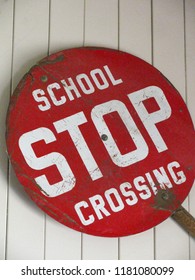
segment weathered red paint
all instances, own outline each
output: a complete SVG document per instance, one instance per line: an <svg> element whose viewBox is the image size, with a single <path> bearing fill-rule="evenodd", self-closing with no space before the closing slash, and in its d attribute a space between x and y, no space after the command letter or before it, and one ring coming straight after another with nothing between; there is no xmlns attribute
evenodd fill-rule
<svg viewBox="0 0 195 280"><path fill-rule="evenodd" d="M194 164L195 148L193 124L186 106L178 92L163 76L159 71L139 58L123 52L108 49L80 48L62 51L47 57L31 68L18 85L11 99L7 117L7 131L6 135L8 154L19 181L24 186L25 190L39 207L56 220L73 229L90 234L102 236L122 236L138 233L155 226L170 216L177 207L181 204L188 194L194 181ZM58 184L53 193L39 185L37 178L44 174L52 189L56 183L63 181L61 188ZM59 173L60 165L65 164L65 158L71 170L65 180ZM167 111L160 108L161 100L151 96L154 92L163 98L162 105L168 103L171 109L167 106ZM147 113L154 124L154 132L149 125L148 119L143 120ZM140 104L136 104L133 95L137 98L138 92L144 89L140 94ZM97 126L99 121L103 127L99 135ZM72 88L64 89L64 80L69 86L72 82ZM70 127L74 121L78 122L72 132ZM104 128L109 128L113 141ZM160 184L161 176L166 181L164 185ZM163 200L163 195L168 195L169 200ZM131 124L134 131L127 131ZM140 106L146 109L145 113L141 111ZM104 109L100 104L106 104ZM31 131L37 131L35 136ZM80 142L82 136L85 142ZM67 117L71 117L69 124ZM45 159L45 155L52 155ZM160 133L159 137L155 134Z"/></svg>

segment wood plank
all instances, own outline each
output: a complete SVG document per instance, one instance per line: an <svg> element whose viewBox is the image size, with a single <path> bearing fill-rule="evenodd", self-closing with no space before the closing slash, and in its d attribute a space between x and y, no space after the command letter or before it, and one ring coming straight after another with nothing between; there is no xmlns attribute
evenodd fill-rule
<svg viewBox="0 0 195 280"><path fill-rule="evenodd" d="M6 247L6 227L7 205L7 175L8 161L6 153L5 134L5 123L6 113L9 101L11 86L11 77L12 55L12 43L13 21L13 1L0 1L0 63L0 69L2 69L0 77L0 131L0 156L1 160L0 177L0 258L1 260L5 259Z"/></svg>
<svg viewBox="0 0 195 280"><path fill-rule="evenodd" d="M186 41L186 65L187 81L186 79L187 85L187 104L194 123L195 125L195 112L194 108L195 102L195 85L194 81L195 73L195 1L191 0L186 0L185 3L185 25L186 37L185 35ZM195 217L195 183L190 193L189 200L189 209L192 215ZM190 259L195 260L195 239L191 238L190 239Z"/></svg>
<svg viewBox="0 0 195 280"><path fill-rule="evenodd" d="M63 1L57 0L51 0L50 35L49 52L52 53L60 50L74 47L78 47L83 45L83 36L84 14L84 0L69 0ZM46 248L45 259L81 259L81 233L72 230L47 217L46 222Z"/></svg>
<svg viewBox="0 0 195 280"><path fill-rule="evenodd" d="M44 255L44 215L27 196L18 182L11 170L10 180L9 195L8 221L7 256L8 259L43 259ZM48 29L49 1L45 0L41 1L37 0L33 1L29 0L15 0L14 45L13 68L13 90L21 78L29 69L29 68L41 58L47 54L48 44Z"/></svg>
<svg viewBox="0 0 195 280"><path fill-rule="evenodd" d="M185 68L184 45L184 19L183 0L173 0L171 1L167 0L163 1L159 0L155 0L153 3L153 56L154 66L158 68L171 82L179 91L184 99L186 94L185 89ZM170 218L156 227L156 259L189 259L189 236ZM187 207L187 201L183 204Z"/></svg>
<svg viewBox="0 0 195 280"><path fill-rule="evenodd" d="M120 17L119 28L119 34L120 42L119 40L120 49L128 52L139 57L148 62L152 64L152 57L151 34L151 0L124 0L120 2L119 8L120 12L119 19Z"/></svg>
<svg viewBox="0 0 195 280"><path fill-rule="evenodd" d="M85 19L85 27L84 36L85 46L95 46L111 48L118 48L118 0L106 0L108 1L100 0L99 1L93 0L86 0Z"/></svg>
<svg viewBox="0 0 195 280"><path fill-rule="evenodd" d="M95 46L113 48L118 49L118 0L106 0L108 1L100 0L99 1L93 0L86 0L85 18L85 22L84 41L85 46ZM107 238L90 236L85 234L83 236L83 248L82 259L118 259L118 238Z"/></svg>
<svg viewBox="0 0 195 280"><path fill-rule="evenodd" d="M50 52L72 47L82 46L84 39L86 45L95 45L116 48L129 52L138 56L149 62L152 62L151 29L151 2L153 3L154 61L155 66L164 73L182 94L186 98L185 83L185 59L184 38L186 38L187 101L193 119L195 122L194 99L195 39L195 5L194 0L163 0L119 0L119 27L118 23L118 1L114 0L101 1L89 0L51 0L50 44ZM48 217L44 229L44 215L28 198L12 172L9 190L8 225L8 243L7 252L5 252L6 230L6 218L7 184L6 177L7 167L5 153L5 143L0 141L1 170L0 179L0 259L4 259L6 253L8 259L44 259L44 240L46 245L45 255L47 259L79 259L81 255L85 259L138 259L151 259L155 257L159 259L185 259L190 258L195 260L195 241L187 236L170 218L156 228L156 242L153 229L137 235L121 238L118 243L117 239L95 237L81 234L66 228ZM47 54L48 44L49 0L15 0L16 4L14 41L13 88L32 64ZM0 109L0 138L4 133L4 123L8 100L7 94L10 90L12 17L13 0L8 1L0 1L0 68L3 69L0 79ZM195 208L194 204L195 194L194 187L190 193L189 204L191 213L195 216ZM186 37L184 34L183 2L185 2ZM84 5L84 1L86 6L84 22ZM43 238L46 231L46 239Z"/></svg>
<svg viewBox="0 0 195 280"><path fill-rule="evenodd" d="M84 20L84 0L68 0L64 1L58 0L51 0L51 10L50 33L50 47L49 45L50 53L55 52L61 50L70 48L81 47L83 44Z"/></svg>
<svg viewBox="0 0 195 280"><path fill-rule="evenodd" d="M120 17L119 28L120 39L119 44L121 50L128 52L141 58L150 63L152 62L151 29L151 1L149 0L144 1L140 0L124 0L120 2ZM145 232L136 235L120 238L120 259L154 259L154 244L153 240L154 236L154 230L152 229Z"/></svg>
<svg viewBox="0 0 195 280"><path fill-rule="evenodd" d="M45 251L45 259L48 260L52 259L53 260L58 260L62 259L67 260L77 260L81 259L81 233L80 233L69 228L59 223L53 219L47 216L46 220Z"/></svg>
<svg viewBox="0 0 195 280"><path fill-rule="evenodd" d="M185 76L184 41L184 31L183 0L173 0L171 1L167 0L163 1L159 0L153 0L153 44L154 42L153 49L154 66L158 68L171 82L177 89L185 100Z"/></svg>

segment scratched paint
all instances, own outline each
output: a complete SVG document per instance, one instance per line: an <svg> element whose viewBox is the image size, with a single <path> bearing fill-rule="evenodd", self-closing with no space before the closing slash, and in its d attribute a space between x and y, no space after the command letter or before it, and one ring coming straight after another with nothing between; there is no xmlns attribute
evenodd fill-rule
<svg viewBox="0 0 195 280"><path fill-rule="evenodd" d="M152 66L140 59L127 53L108 49L88 48L80 48L63 51L45 58L31 68L18 85L11 100L7 117L7 129L6 136L8 153L19 181L32 199L44 212L63 224L76 230L90 234L102 236L122 236L137 233L148 229L158 224L170 216L181 204L191 189L194 179L194 160L195 150L193 125L187 108L178 92L162 74ZM162 200L162 195L169 195L169 200Z"/></svg>

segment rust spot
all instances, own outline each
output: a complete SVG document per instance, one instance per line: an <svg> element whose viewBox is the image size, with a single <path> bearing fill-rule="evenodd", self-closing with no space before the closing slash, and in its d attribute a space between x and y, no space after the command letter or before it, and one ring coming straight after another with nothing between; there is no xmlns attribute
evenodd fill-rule
<svg viewBox="0 0 195 280"><path fill-rule="evenodd" d="M24 187L25 190L35 202L38 201L40 202L41 201L47 204L48 202L48 200L42 195L36 192L31 189L27 188L29 187Z"/></svg>
<svg viewBox="0 0 195 280"><path fill-rule="evenodd" d="M175 210L176 207L175 207L178 202L176 199L175 195L169 190L161 189L160 191L159 189L154 199L154 204L151 206L153 207L160 210L166 210L171 212Z"/></svg>
<svg viewBox="0 0 195 280"><path fill-rule="evenodd" d="M190 171L191 170L193 169L192 166L188 166L186 169Z"/></svg>
<svg viewBox="0 0 195 280"><path fill-rule="evenodd" d="M47 82L48 81L48 77L46 75L42 75L44 76L41 76L41 81L43 82Z"/></svg>
<svg viewBox="0 0 195 280"><path fill-rule="evenodd" d="M47 196L49 195L38 185L34 179L31 181L33 181L35 186L43 193Z"/></svg>
<svg viewBox="0 0 195 280"><path fill-rule="evenodd" d="M55 212L51 210L51 208L46 205L41 205L41 207L44 211L45 209L45 212L56 218L58 218L58 216Z"/></svg>
<svg viewBox="0 0 195 280"><path fill-rule="evenodd" d="M73 219L67 214L65 213L61 214L64 216L64 219L61 220L62 223L67 221L74 225L78 227L80 231L83 231L84 230L82 226L81 226Z"/></svg>
<svg viewBox="0 0 195 280"><path fill-rule="evenodd" d="M108 140L108 136L105 134L103 134L102 133L101 138L103 141L107 141Z"/></svg>
<svg viewBox="0 0 195 280"><path fill-rule="evenodd" d="M30 76L31 80L30 85L31 87L34 81L34 78L31 72L32 67L23 77L21 81L19 83L14 91L12 96L16 98L16 100L19 96L19 95L24 87L26 83L28 77L29 78Z"/></svg>
<svg viewBox="0 0 195 280"><path fill-rule="evenodd" d="M59 222L65 225L68 223L72 224L73 229L74 228L76 227L77 230L84 231L84 228L80 225L66 213L62 212L61 209L58 208L48 201L52 198L47 199L45 198L41 195L36 192L31 190L32 189L25 188L26 192L30 195L31 199L32 199L36 202L38 206L46 212L46 214L50 215L51 217L55 217Z"/></svg>
<svg viewBox="0 0 195 280"><path fill-rule="evenodd" d="M55 63L63 61L65 57L64 58L64 54L60 53L62 54L57 55L59 56L53 56L55 55L47 57L40 61L39 61L38 65L40 66L41 64L41 66L51 64L55 64Z"/></svg>

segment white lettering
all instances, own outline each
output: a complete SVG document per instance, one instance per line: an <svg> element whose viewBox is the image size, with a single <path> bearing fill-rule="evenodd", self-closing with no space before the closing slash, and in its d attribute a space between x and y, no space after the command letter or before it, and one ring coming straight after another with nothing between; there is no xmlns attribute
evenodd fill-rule
<svg viewBox="0 0 195 280"><path fill-rule="evenodd" d="M111 72L108 66L106 65L102 68L104 68L110 80L115 87L117 85L123 83L122 79L116 79L114 78L112 73Z"/></svg>
<svg viewBox="0 0 195 280"><path fill-rule="evenodd" d="M132 188L131 184L127 182L123 183L120 186L120 190L124 197L129 197L125 200L127 204L131 206L132 205L136 204L138 201L138 199L134 191L131 190Z"/></svg>
<svg viewBox="0 0 195 280"><path fill-rule="evenodd" d="M157 150L159 153L164 151L168 149L168 148L157 128L156 124L165 120L169 118L171 114L171 108L162 90L158 87L154 86L150 86L141 90L128 94L128 96L145 127L152 140L155 145ZM154 98L159 106L160 108L159 110L151 113L149 113L144 105L143 101L148 99L150 98Z"/></svg>
<svg viewBox="0 0 195 280"><path fill-rule="evenodd" d="M36 183L39 185L41 190L46 196L55 197L67 192L73 189L75 185L76 180L71 169L66 160L64 156L57 152L53 152L44 156L37 157L32 147L32 144L42 140L47 144L57 140L52 132L52 131L44 127L39 128L23 134L19 139L19 146L22 153L26 162L29 166L35 170L41 170L53 165L55 165L59 172L62 178L61 181L51 185L44 174L40 176L35 178Z"/></svg>
<svg viewBox="0 0 195 280"><path fill-rule="evenodd" d="M139 196L144 200L145 200L151 197L151 192L146 183L145 180L142 176L140 176L136 177L133 181L133 183L135 187L139 192Z"/></svg>
<svg viewBox="0 0 195 280"><path fill-rule="evenodd" d="M76 76L76 79L79 85L83 92L83 93L88 94L94 93L95 89L89 78L86 74L82 73L84 74L80 74ZM88 88L86 86L87 84ZM85 85L84 83L85 81Z"/></svg>
<svg viewBox="0 0 195 280"><path fill-rule="evenodd" d="M118 212L122 210L124 208L124 204L118 192L115 188L112 188L110 189L105 192L105 196L110 206L112 211L114 212ZM114 197L118 205L116 205L116 202L115 204L112 198L113 195L113 199Z"/></svg>
<svg viewBox="0 0 195 280"><path fill-rule="evenodd" d="M126 107L121 101L117 100L113 100L106 102L96 106L92 109L91 116L100 137L105 134L109 138L103 142L113 162L117 165L121 167L125 167L142 160L147 157L148 153L148 147L146 143L134 121ZM136 147L136 149L127 153L123 155L121 153L104 119L105 115L113 112L117 112L119 115L122 121L125 125Z"/></svg>
<svg viewBox="0 0 195 280"><path fill-rule="evenodd" d="M175 161L168 164L168 169L170 173L170 175L171 175L174 182L175 183L179 185L180 184L184 183L186 181L186 177L183 171L181 170L177 172L174 171L174 169L176 169L180 168L180 164L177 162Z"/></svg>
<svg viewBox="0 0 195 280"><path fill-rule="evenodd" d="M98 89L102 90L108 88L109 84L105 76L102 71L103 70L97 69L95 69L90 72L91 76L93 79L93 80L95 83ZM100 83L99 79L97 77L99 76L101 79L102 83Z"/></svg>
<svg viewBox="0 0 195 280"><path fill-rule="evenodd" d="M85 73L82 73L73 78L69 77L67 80L63 79L60 81L63 87L64 91L60 89L62 88L60 84L55 82L47 86L47 92L52 100L52 104L56 106L60 106L66 103L67 100L72 101L76 98L80 98L81 96L80 90L83 94L89 95L95 92L97 87L98 90L104 90L110 86L110 85L115 86L119 85L119 84L123 83L122 79L115 79L111 71L107 65L105 65L102 70L98 68L91 70L89 74ZM51 109L51 105L49 101L45 95L45 92L41 89L37 89L32 92L33 97L36 102L43 102L37 106L41 111L45 111ZM60 95L61 93L60 99L57 99L53 90L59 90ZM68 98L66 101L65 93ZM105 72L104 74L103 69Z"/></svg>
<svg viewBox="0 0 195 280"><path fill-rule="evenodd" d="M51 105L49 101L45 95L45 92L41 89L37 89L33 91L32 94L35 100L35 101L39 102L43 102L43 104L39 104L38 107L41 111L45 111L51 108Z"/></svg>
<svg viewBox="0 0 195 280"><path fill-rule="evenodd" d="M48 94L49 92L50 97L52 100L54 104L54 105L59 106L65 103L66 101L66 100L65 96L61 96L60 100L57 100L55 95L53 89L57 89L58 90L62 87L57 83L52 83L54 84L50 84L47 88Z"/></svg>
<svg viewBox="0 0 195 280"><path fill-rule="evenodd" d="M78 203L77 203L74 208L75 208L76 213L77 211L78 216L80 219L83 225L87 226L88 225L94 222L95 219L93 215L89 215L88 219L85 218L81 210L81 208L88 208L89 206L87 202L83 201L82 201Z"/></svg>
<svg viewBox="0 0 195 280"><path fill-rule="evenodd" d="M153 174L154 174L159 184L162 189L168 187L168 188L172 188L173 186L169 179L167 174L164 168L165 167L160 167L159 170L155 169L154 171L153 169Z"/></svg>
<svg viewBox="0 0 195 280"><path fill-rule="evenodd" d="M183 171L182 171L178 162L174 161L174 162L169 163L164 167L160 167L149 172L145 173L145 175L136 177L132 180L132 185L128 182L121 183L119 187L120 193L117 188L111 188L107 190L101 195L97 194L89 198L89 203L82 201L76 204L75 207L77 213L83 225L87 225L96 222L97 219L101 220L123 210L126 206L132 207L141 201L139 199L146 200L157 194L159 189L166 189L171 187L167 183L167 177L168 181L173 180L178 184L181 184L185 182L186 178ZM97 217L92 214L86 219L81 211L81 208L88 208L89 213L95 213ZM154 187L154 182L151 175L152 173L161 179L157 182ZM180 168L180 170L176 172L172 169L177 169ZM165 170L165 169L167 169L167 174ZM111 212L108 211L110 208ZM168 177L171 176L171 178Z"/></svg>
<svg viewBox="0 0 195 280"><path fill-rule="evenodd" d="M79 112L79 113L73 115L55 122L53 124L57 132L59 133L63 132L67 130L68 131L75 146L84 164L90 175L92 180L96 180L102 177L103 176L91 152L79 128L79 126L87 122L87 120L83 112Z"/></svg>
<svg viewBox="0 0 195 280"><path fill-rule="evenodd" d="M154 182L152 177L150 173L148 172L149 173L145 173L145 175L152 190L154 194L156 194L158 190L157 187L159 185L158 181L156 181Z"/></svg>
<svg viewBox="0 0 195 280"><path fill-rule="evenodd" d="M106 208L105 207L105 203L101 195L96 195L94 196L89 198L90 203L91 201L91 205L92 205L95 212L99 220L103 219L103 217L102 212L105 216L109 216L110 214Z"/></svg>
<svg viewBox="0 0 195 280"><path fill-rule="evenodd" d="M69 84L69 86L64 79L62 81L61 79L62 86L63 84L64 89L66 92L70 101L74 100L74 95L73 97L72 91L76 96L77 98L81 97L81 96L77 88L72 79L73 78L68 78Z"/></svg>

